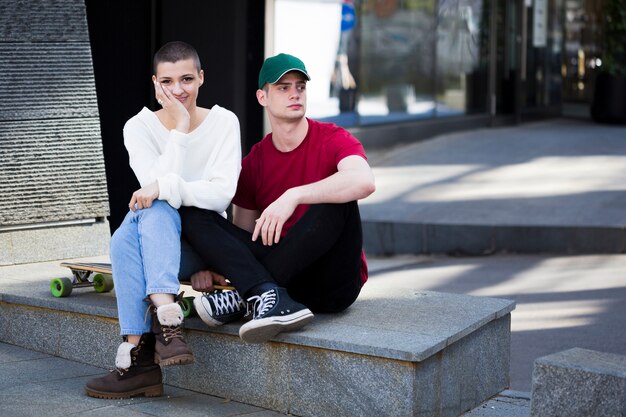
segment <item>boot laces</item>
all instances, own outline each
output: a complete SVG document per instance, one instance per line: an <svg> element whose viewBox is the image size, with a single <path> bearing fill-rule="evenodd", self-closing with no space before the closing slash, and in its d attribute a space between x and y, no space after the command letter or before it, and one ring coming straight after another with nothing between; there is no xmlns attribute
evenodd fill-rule
<svg viewBox="0 0 626 417"><path fill-rule="evenodd" d="M166 341L171 339L178 338L183 338L182 327L182 326L178 325L180 326L161 326L162 330L162 333Z"/></svg>
<svg viewBox="0 0 626 417"><path fill-rule="evenodd" d="M277 300L277 295L275 289L273 289L263 293L259 296L253 296L248 299L249 304L247 308L250 308L250 304L252 304L253 314L253 319L260 318L273 308L276 304Z"/></svg>
<svg viewBox="0 0 626 417"><path fill-rule="evenodd" d="M241 309L242 305L242 301L237 291L224 291L220 292L211 294L206 294L207 299L211 301L217 315L222 315L229 314L237 312Z"/></svg>

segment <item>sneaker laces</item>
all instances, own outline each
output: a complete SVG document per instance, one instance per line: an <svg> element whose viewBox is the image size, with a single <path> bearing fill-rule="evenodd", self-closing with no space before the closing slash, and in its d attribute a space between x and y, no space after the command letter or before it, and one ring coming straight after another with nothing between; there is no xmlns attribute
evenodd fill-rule
<svg viewBox="0 0 626 417"><path fill-rule="evenodd" d="M212 301L212 304L215 309L214 315L221 315L233 313L240 311L242 307L242 300L237 291L224 291L215 293L211 294L204 294L207 299Z"/></svg>
<svg viewBox="0 0 626 417"><path fill-rule="evenodd" d="M277 295L275 289L273 289L263 293L259 295L248 298L248 302L252 304L253 314L253 320L263 316L265 314L275 306L277 299Z"/></svg>

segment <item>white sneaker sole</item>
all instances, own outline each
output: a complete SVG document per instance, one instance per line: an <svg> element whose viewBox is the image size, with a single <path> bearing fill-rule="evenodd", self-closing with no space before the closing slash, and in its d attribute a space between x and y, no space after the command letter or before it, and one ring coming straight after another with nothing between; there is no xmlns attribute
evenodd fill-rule
<svg viewBox="0 0 626 417"><path fill-rule="evenodd" d="M267 341L274 337L281 332L296 330L302 327L314 319L314 314L308 309L304 309L297 312L284 316L276 316L260 319L255 319L250 321L242 326L239 331L240 338L246 342L251 343L262 343Z"/></svg>
<svg viewBox="0 0 626 417"><path fill-rule="evenodd" d="M219 321L214 319L208 312L206 308L203 303L204 297L195 297L193 301L194 307L198 315L202 321L210 327L215 327L223 325L223 323Z"/></svg>

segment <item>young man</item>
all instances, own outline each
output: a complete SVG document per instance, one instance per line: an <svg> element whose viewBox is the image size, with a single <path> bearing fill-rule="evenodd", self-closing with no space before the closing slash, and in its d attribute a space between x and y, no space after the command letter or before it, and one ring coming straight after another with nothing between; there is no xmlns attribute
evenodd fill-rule
<svg viewBox="0 0 626 417"><path fill-rule="evenodd" d="M177 209L182 206L196 206L222 217L234 194L241 163L240 132L238 119L233 113L216 105L209 109L196 106L196 101L204 76L196 50L184 42L169 42L155 54L153 80L156 98L162 108L154 113L145 107L125 124L124 142L129 154L130 164L141 186L132 196L129 203L130 211L112 237L110 251L121 332L125 340L119 347L115 362L117 369L106 376L90 380L85 387L89 396L104 398L124 398L136 395L156 396L163 394L161 366L192 363L194 359L183 337L182 330L183 313L177 299L179 288L179 272L189 260L183 247L181 268L180 216Z"/></svg>
<svg viewBox="0 0 626 417"><path fill-rule="evenodd" d="M265 60L260 73L257 100L266 110L272 130L244 159L233 206L234 225L211 212L195 208L184 208L181 212L183 236L193 247L211 270L230 279L243 299L253 307L253 319L240 327L240 337L247 342L264 342L282 331L297 329L311 320L314 312L340 312L355 301L367 277L367 266L362 247L361 223L357 202L375 191L374 179L361 144L345 129L306 118L306 86L309 76L302 61L292 55L280 54ZM218 293L196 298L195 305L200 316L208 325L218 325L241 317L244 304L237 296L226 297Z"/></svg>

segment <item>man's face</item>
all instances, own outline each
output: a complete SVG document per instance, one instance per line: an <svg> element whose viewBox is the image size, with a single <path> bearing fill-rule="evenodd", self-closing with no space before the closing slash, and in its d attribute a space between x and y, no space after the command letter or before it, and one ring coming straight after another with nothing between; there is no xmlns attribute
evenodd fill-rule
<svg viewBox="0 0 626 417"><path fill-rule="evenodd" d="M174 63L168 62L162 62L157 65L156 74L152 79L162 84L160 85L169 90L173 96L183 104L188 109L195 107L199 88L203 82L203 70L198 71L192 59L180 60Z"/></svg>
<svg viewBox="0 0 626 417"><path fill-rule="evenodd" d="M306 110L306 78L300 71L293 71L286 74L282 77L276 83L267 85L267 92L264 92L262 105L266 107L271 115L278 118L287 119L298 119L304 117Z"/></svg>

